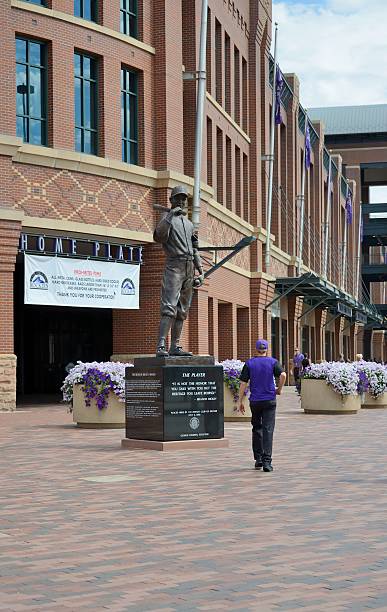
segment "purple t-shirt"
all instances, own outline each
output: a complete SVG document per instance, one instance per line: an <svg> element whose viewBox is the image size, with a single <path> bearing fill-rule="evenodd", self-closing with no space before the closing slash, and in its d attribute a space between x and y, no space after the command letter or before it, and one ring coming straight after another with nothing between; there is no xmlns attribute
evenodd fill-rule
<svg viewBox="0 0 387 612"><path fill-rule="evenodd" d="M302 362L304 358L304 355L301 353L297 353L299 354L295 354L293 358L293 363L295 367L301 368Z"/></svg>
<svg viewBox="0 0 387 612"><path fill-rule="evenodd" d="M283 371L282 367L276 359L271 357L264 356L262 357L254 357L246 361L240 376L240 380L244 382L250 381L250 402L273 400L276 398L276 390L274 378L279 376Z"/></svg>

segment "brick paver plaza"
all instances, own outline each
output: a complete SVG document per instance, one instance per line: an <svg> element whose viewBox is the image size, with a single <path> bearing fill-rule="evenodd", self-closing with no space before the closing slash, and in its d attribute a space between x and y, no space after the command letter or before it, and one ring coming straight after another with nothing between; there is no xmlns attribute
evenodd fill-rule
<svg viewBox="0 0 387 612"><path fill-rule="evenodd" d="M0 610L76 610L166 610L321 610L387 610L387 410L364 410L356 415L332 416L303 415L293 389L288 389L280 399L272 474L254 471L250 448L250 425L233 422L225 427L231 446L224 450L161 453L154 451L128 451L120 450L121 430L97 431L75 429L64 406L23 407L17 414L0 414L1 436Z"/></svg>

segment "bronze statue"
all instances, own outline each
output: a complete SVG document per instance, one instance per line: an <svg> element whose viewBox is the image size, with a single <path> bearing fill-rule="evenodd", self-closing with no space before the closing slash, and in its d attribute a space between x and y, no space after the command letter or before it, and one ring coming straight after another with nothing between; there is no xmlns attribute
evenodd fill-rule
<svg viewBox="0 0 387 612"><path fill-rule="evenodd" d="M177 186L172 189L170 198L171 208L161 219L154 230L154 240L162 244L167 257L164 272L161 297L161 316L158 341L156 353L157 356L192 356L190 352L184 351L180 344L180 339L184 322L187 317L192 300L193 286L200 286L204 280L203 270L198 248L198 238L191 221L187 218L188 202L188 194L185 186ZM169 353L166 347L166 339L171 329L171 343ZM195 279L195 269L199 274Z"/></svg>

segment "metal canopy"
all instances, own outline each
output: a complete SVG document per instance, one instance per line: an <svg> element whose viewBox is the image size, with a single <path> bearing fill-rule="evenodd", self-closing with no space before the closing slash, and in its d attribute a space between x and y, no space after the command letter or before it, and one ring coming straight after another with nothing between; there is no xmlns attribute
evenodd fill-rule
<svg viewBox="0 0 387 612"><path fill-rule="evenodd" d="M268 308L282 297L291 295L302 296L313 307L308 310L310 311L321 305L335 313L348 318L356 320L356 312L360 312L368 318L369 322L374 322L380 325L383 325L383 318L372 305L368 305L361 303L352 296L342 291L332 284L311 272L309 272L297 277L291 277L277 278L275 282L275 290L278 296L265 306Z"/></svg>

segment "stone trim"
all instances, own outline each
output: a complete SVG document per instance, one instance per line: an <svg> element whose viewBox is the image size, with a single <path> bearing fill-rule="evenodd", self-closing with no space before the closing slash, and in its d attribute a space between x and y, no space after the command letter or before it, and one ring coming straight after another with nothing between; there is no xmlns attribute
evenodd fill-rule
<svg viewBox="0 0 387 612"><path fill-rule="evenodd" d="M249 137L244 131L232 118L214 98L206 91L206 97L208 101L213 105L216 110L222 114L222 115L235 130L243 137L245 141L249 144L251 143L251 139Z"/></svg>
<svg viewBox="0 0 387 612"><path fill-rule="evenodd" d="M123 162L118 160L90 155L70 150L58 149L25 143L21 139L7 135L0 134L0 154L11 156L13 162L41 166L90 174L124 181L157 189L164 188L172 188L179 184L185 184L192 194L194 181L192 177L170 170L159 171ZM209 202L213 196L213 188L201 182L201 196L203 201Z"/></svg>
<svg viewBox="0 0 387 612"><path fill-rule="evenodd" d="M231 227L241 233L247 236L255 233L255 228L249 223L240 218L236 214L229 210L224 206L220 204L215 200L211 198L208 202L208 214L218 219L227 225Z"/></svg>
<svg viewBox="0 0 387 612"><path fill-rule="evenodd" d="M155 48L135 38L126 35L96 23L65 13L45 7L25 2L21 0L11 0L11 7L25 11L36 13L46 17L50 17L59 20L91 30L109 37L114 38L137 48L150 54L155 55Z"/></svg>
<svg viewBox="0 0 387 612"><path fill-rule="evenodd" d="M134 241L142 243L153 243L153 235L148 233L106 226L88 224L56 219L49 219L41 217L36 217L24 216L22 219L22 227L31 229L46 230L61 232L78 233L76 234L86 235L90 234L96 236L100 236L104 238L114 238Z"/></svg>

